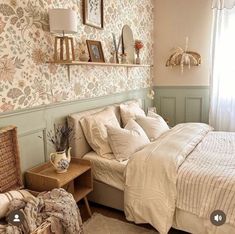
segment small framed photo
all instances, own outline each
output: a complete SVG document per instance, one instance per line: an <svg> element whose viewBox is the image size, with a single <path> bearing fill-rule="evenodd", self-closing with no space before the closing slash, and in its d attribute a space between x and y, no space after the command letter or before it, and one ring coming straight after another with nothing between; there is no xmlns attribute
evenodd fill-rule
<svg viewBox="0 0 235 234"><path fill-rule="evenodd" d="M105 61L103 52L101 43L100 41L88 40L86 41L89 53L91 63L92 62L99 62L104 63Z"/></svg>
<svg viewBox="0 0 235 234"><path fill-rule="evenodd" d="M87 25L101 29L103 29L103 8L103 0L83 0L83 12L84 24Z"/></svg>

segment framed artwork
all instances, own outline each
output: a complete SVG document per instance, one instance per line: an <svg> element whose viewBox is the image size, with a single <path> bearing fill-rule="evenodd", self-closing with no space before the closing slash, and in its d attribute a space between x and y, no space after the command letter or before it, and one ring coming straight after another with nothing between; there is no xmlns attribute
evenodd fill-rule
<svg viewBox="0 0 235 234"><path fill-rule="evenodd" d="M85 25L87 25L98 28L103 29L103 0L83 0L84 22Z"/></svg>
<svg viewBox="0 0 235 234"><path fill-rule="evenodd" d="M105 61L103 52L101 43L100 41L88 40L86 41L89 53L91 63L92 62L102 62L104 63Z"/></svg>

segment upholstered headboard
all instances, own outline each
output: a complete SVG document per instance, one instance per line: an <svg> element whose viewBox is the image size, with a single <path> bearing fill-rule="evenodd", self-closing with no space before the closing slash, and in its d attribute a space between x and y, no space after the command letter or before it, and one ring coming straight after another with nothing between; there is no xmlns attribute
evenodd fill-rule
<svg viewBox="0 0 235 234"><path fill-rule="evenodd" d="M80 120L86 116L88 116L101 111L105 108L109 107L113 108L118 120L121 125L120 108L120 103L117 104L115 104L95 109L87 110L82 112L70 114L67 118L68 124L69 127L73 128L74 134L74 135L70 141L70 145L72 148L72 152L71 152L73 157L82 157L86 154L92 150L85 138L80 122ZM122 103L126 104L133 103L137 103L139 104L141 108L143 108L143 104L141 99L138 99L134 100L130 100Z"/></svg>

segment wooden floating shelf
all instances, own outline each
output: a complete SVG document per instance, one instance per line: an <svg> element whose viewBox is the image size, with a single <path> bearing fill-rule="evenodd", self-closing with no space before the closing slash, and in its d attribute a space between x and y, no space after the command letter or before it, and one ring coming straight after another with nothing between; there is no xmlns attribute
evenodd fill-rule
<svg viewBox="0 0 235 234"><path fill-rule="evenodd" d="M122 64L110 63L106 63L90 62L73 61L69 62L58 62L50 61L46 63L48 63L58 65L77 65L94 66L103 66L120 67L125 67L129 68L134 67L153 67L153 65L141 64Z"/></svg>

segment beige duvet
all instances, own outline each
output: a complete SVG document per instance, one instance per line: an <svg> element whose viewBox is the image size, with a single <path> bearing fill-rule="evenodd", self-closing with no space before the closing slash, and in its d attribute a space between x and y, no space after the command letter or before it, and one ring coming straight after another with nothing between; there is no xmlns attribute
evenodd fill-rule
<svg viewBox="0 0 235 234"><path fill-rule="evenodd" d="M124 194L124 203L125 213L128 220L138 223L150 223L161 233L167 233L172 226L175 209L181 195L177 191L177 185L180 167L188 160L186 159L207 136L212 129L207 124L189 123L187 124L180 124L165 133L154 142L150 144L140 151L133 155L129 162L125 172L126 176L126 180ZM208 215L205 211L201 216ZM200 188L195 192L195 193L199 192Z"/></svg>

